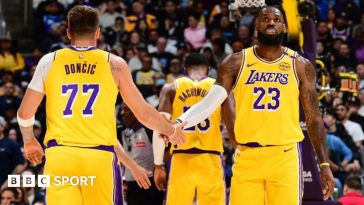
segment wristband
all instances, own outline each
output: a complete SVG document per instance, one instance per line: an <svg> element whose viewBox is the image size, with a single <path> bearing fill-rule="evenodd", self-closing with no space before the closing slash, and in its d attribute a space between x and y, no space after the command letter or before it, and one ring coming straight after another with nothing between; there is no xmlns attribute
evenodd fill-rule
<svg viewBox="0 0 364 205"><path fill-rule="evenodd" d="M329 166L331 165L327 162L324 162L320 164L320 168L322 168L324 166Z"/></svg>
<svg viewBox="0 0 364 205"><path fill-rule="evenodd" d="M30 118L25 120L19 117L19 115L17 112L17 121L20 126L25 127L29 127L34 125L35 119L34 115Z"/></svg>

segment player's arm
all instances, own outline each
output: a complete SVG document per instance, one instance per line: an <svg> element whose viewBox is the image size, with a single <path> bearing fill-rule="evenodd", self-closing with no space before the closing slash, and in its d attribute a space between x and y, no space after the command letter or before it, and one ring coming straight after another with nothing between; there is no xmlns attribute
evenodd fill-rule
<svg viewBox="0 0 364 205"><path fill-rule="evenodd" d="M221 65L218 70L218 75L216 83L212 87L204 99L192 107L186 112L181 116L178 119L179 122L187 122L185 129L196 125L211 115L225 100L232 89L239 72L241 66L242 60L242 56L241 52L230 55L224 59Z"/></svg>
<svg viewBox="0 0 364 205"><path fill-rule="evenodd" d="M151 183L148 176L149 174L147 170L140 166L127 154L122 146L118 140L117 146L116 144L115 151L117 156L121 163L125 165L131 172L135 180L139 186L140 187L146 189L148 189L151 185Z"/></svg>
<svg viewBox="0 0 364 205"><path fill-rule="evenodd" d="M42 148L36 139L34 135L33 127L35 118L35 113L45 94L44 87L44 81L46 77L47 71L51 65L53 58L54 53L49 53L41 58L36 68L33 78L30 83L26 91L21 104L18 110L17 115L17 119L23 139L24 143L24 149L25 155L28 160L34 164L40 164L44 155Z"/></svg>
<svg viewBox="0 0 364 205"><path fill-rule="evenodd" d="M158 132L153 131L153 147L154 165L155 169L154 170L154 180L155 184L159 191L160 190L165 190L167 181L166 178L166 172L163 163L165 148L166 143L165 142L161 137ZM162 115L167 119L170 119L172 111L172 107L173 101L175 95L175 91L174 84L166 84L162 89L160 95L160 101L158 110L159 110Z"/></svg>
<svg viewBox="0 0 364 205"><path fill-rule="evenodd" d="M184 125L178 125L174 126L169 123L159 114L157 110L147 103L135 85L132 79L130 71L126 62L121 58L112 54L111 59L111 70L113 74L115 82L116 82L119 90L122 97L125 102L135 115L138 120L147 127L152 130L154 130L164 135L169 136L171 141L172 141L171 137L173 137L173 144L183 144L185 141L181 128Z"/></svg>
<svg viewBox="0 0 364 205"><path fill-rule="evenodd" d="M315 150L321 169L321 181L323 186L324 198L325 200L333 193L334 181L332 174L328 165L325 131L323 121L320 113L316 89L315 87L316 83L316 74L315 69L311 63L306 59L297 55L296 60L296 68L299 81L299 85L300 101L304 109L306 124L309 136Z"/></svg>
<svg viewBox="0 0 364 205"><path fill-rule="evenodd" d="M236 148L237 144L235 137L234 130L235 117L234 98L232 94L230 94L227 99L223 102L222 107L222 118L228 132L229 138L232 145L234 149Z"/></svg>

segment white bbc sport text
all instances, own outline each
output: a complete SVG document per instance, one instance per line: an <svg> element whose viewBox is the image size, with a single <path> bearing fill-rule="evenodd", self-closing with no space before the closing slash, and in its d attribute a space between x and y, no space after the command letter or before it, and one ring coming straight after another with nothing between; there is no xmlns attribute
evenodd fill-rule
<svg viewBox="0 0 364 205"><path fill-rule="evenodd" d="M65 184L75 186L92 186L94 185L94 181L96 178L96 176L54 176L52 184L51 183L51 177L48 175L38 175L37 178L37 185L38 187L42 187L59 186L64 186ZM22 175L24 176L16 175L8 175L8 187L35 187L36 183L36 179L35 175Z"/></svg>

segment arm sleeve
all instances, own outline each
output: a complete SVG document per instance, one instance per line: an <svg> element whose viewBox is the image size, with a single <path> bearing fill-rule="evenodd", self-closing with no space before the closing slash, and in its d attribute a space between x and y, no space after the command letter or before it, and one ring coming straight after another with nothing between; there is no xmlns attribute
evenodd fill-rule
<svg viewBox="0 0 364 205"><path fill-rule="evenodd" d="M224 87L214 84L204 99L190 108L190 109L177 119L182 122L187 121L187 126L186 124L185 128L188 128L196 125L204 120L212 114L224 101L227 97L227 92Z"/></svg>
<svg viewBox="0 0 364 205"><path fill-rule="evenodd" d="M164 154L165 150L165 145L164 140L159 137L159 133L155 131L153 133L153 148L154 164L157 165L162 165L163 163ZM168 118L172 117L171 116L169 113L163 112L163 116L164 115Z"/></svg>
<svg viewBox="0 0 364 205"><path fill-rule="evenodd" d="M46 78L52 63L54 56L54 52L47 54L41 58L36 68L32 79L28 86L28 88L29 88L42 93L46 93L45 92L44 86Z"/></svg>

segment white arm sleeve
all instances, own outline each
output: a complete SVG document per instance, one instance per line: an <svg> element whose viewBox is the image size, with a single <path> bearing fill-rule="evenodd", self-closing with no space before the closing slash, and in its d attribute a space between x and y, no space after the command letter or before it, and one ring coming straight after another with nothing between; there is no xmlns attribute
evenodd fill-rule
<svg viewBox="0 0 364 205"><path fill-rule="evenodd" d="M28 88L30 88L33 90L43 93L45 93L44 84L50 68L54 58L54 52L50 53L49 53L42 57L38 63L34 74L32 79L28 86Z"/></svg>
<svg viewBox="0 0 364 205"><path fill-rule="evenodd" d="M228 96L227 92L225 88L219 85L214 84L204 99L190 108L190 109L177 119L183 122L187 121L187 125L183 128L188 128L196 125L204 120L212 114L224 101L227 97Z"/></svg>
<svg viewBox="0 0 364 205"><path fill-rule="evenodd" d="M163 139L159 137L159 133L155 131L153 131L153 150L154 164L157 165L162 165L163 163L164 154L165 148L165 143ZM169 113L163 112L163 116L164 115L168 118L172 117L171 116Z"/></svg>
<svg viewBox="0 0 364 205"><path fill-rule="evenodd" d="M159 137L159 133L158 133L155 131L153 131L153 150L154 164L157 165L162 165L163 163L164 154L165 148L165 144L163 139Z"/></svg>

